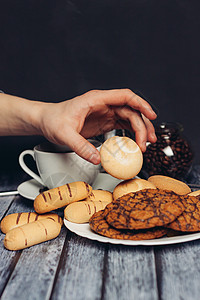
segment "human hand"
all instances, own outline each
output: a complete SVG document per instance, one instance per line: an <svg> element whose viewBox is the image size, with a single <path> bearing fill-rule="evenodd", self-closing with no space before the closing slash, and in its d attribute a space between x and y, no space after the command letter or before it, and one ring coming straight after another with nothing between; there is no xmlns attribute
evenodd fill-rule
<svg viewBox="0 0 200 300"><path fill-rule="evenodd" d="M87 141L87 138L99 135L114 129L127 129L135 132L135 136L136 142L144 153L146 149L146 142L148 141L152 143L156 142L156 137L153 125L150 120L154 120L157 116L149 104L143 99L128 89L121 89L117 90L93 90L72 99L58 103L44 103L40 112L40 116L38 119L38 129L48 140L54 143L67 145L79 155L85 159L95 164L100 163L100 155L96 148Z"/></svg>

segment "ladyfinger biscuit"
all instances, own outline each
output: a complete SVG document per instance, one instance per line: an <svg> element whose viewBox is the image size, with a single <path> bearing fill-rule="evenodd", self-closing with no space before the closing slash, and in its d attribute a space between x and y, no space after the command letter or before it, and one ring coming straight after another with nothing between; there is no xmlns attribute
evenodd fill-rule
<svg viewBox="0 0 200 300"><path fill-rule="evenodd" d="M102 190L92 190L92 191L85 200L99 201L99 200L101 201L105 201L112 202L113 198L112 193L110 191Z"/></svg>
<svg viewBox="0 0 200 300"><path fill-rule="evenodd" d="M131 192L135 192L144 189L156 189L155 185L152 183L148 181L143 179L135 178L136 179L132 179L120 182L115 188L113 191L113 199L115 200L122 196L127 194Z"/></svg>
<svg viewBox="0 0 200 300"><path fill-rule="evenodd" d="M84 182L80 181L78 182L74 182L55 188L45 191L37 196L34 201L34 208L37 213L42 214L65 206L69 204L70 203L85 199L91 193L92 189L92 187L88 184Z"/></svg>
<svg viewBox="0 0 200 300"><path fill-rule="evenodd" d="M61 225L53 219L51 218L45 218L47 219L43 219L39 220L14 228L7 232L7 233L4 240L4 246L9 250L19 250L38 244L52 239L57 237L59 234L61 229Z"/></svg>
<svg viewBox="0 0 200 300"><path fill-rule="evenodd" d="M61 224L61 226L63 225L63 221L61 217L54 213L51 213L40 215L34 212L23 212L21 213L16 213L10 214L4 217L1 222L1 230L3 233L7 233L10 230L16 227L42 219L50 217Z"/></svg>
<svg viewBox="0 0 200 300"><path fill-rule="evenodd" d="M148 181L152 183L157 187L155 188L161 189L174 191L176 193L180 195L185 195L191 192L191 190L189 186L185 183L181 181L167 176L159 175L154 175L150 177L149 176Z"/></svg>
<svg viewBox="0 0 200 300"><path fill-rule="evenodd" d="M111 201L104 201L84 200L86 201L81 201L72 203L67 206L64 211L64 215L65 219L71 222L76 223L80 223L78 224L84 223L88 223L90 218L94 213L104 209L105 208L107 204L111 203Z"/></svg>

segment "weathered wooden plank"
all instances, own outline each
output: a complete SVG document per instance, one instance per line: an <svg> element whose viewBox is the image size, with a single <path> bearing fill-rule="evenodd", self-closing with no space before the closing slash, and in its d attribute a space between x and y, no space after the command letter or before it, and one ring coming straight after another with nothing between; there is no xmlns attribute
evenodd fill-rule
<svg viewBox="0 0 200 300"><path fill-rule="evenodd" d="M0 239L0 296L3 291L4 287L13 271L14 268L20 256L21 252L19 251L15 252L9 251L4 248L3 242L5 235L1 232ZM20 196L11 196L7 197L2 197L5 199L0 199L1 203L0 208L0 218L2 219L3 216L10 211L13 212L17 212L21 209L23 205L23 201Z"/></svg>
<svg viewBox="0 0 200 300"><path fill-rule="evenodd" d="M1 220L4 216L7 211L12 203L14 199L14 197L12 196L3 196L5 197L0 197L0 222Z"/></svg>
<svg viewBox="0 0 200 300"><path fill-rule="evenodd" d="M20 251L14 252L9 251L4 248L3 243L3 242L5 235L1 233L0 238L0 296L3 291L6 284L9 278L12 273L19 258L21 253ZM2 196L4 197L0 197L0 222L6 213L7 214L10 210L10 213L20 211L20 209L24 209L24 205L23 202L24 202L20 196ZM18 185L25 177L21 176L15 176L3 174L4 175L0 174L0 191L11 191L16 190ZM20 204L21 201L21 206Z"/></svg>
<svg viewBox="0 0 200 300"><path fill-rule="evenodd" d="M1 233L0 240L0 294L2 293L5 285L8 280L12 274L13 270L14 270L19 258L23 260L19 263L21 264L25 261L24 256L26 254L23 254L22 258L20 258L21 252L22 251L9 251L3 247L3 240L5 236L5 235ZM31 200L26 199L20 196L16 196L14 197L10 197L12 202L7 211L7 209L6 205L5 205L7 213L5 214L8 214L20 212L25 212L34 211L33 206L33 201ZM36 255L39 260L39 257L43 260L45 250L45 247L49 247L47 242L46 244L48 245L44 246L38 245L38 249ZM28 252L32 257L32 251L34 254L36 250L35 250L37 246L34 246L29 249L25 250L25 253ZM63 228L64 236L59 236L60 242L62 244L64 244L64 241L66 230L64 229ZM57 247L58 241L54 241L52 247ZM62 248L61 250L59 246L58 250L58 259ZM62 211L57 212L62 216ZM36 268L38 265L38 261L35 265ZM29 260L27 260L28 265L29 264ZM54 279L52 277L52 283ZM55 274L56 270L56 268L54 272ZM52 241L48 242L51 243ZM22 269L23 271L23 266ZM15 270L14 273L15 275Z"/></svg>
<svg viewBox="0 0 200 300"><path fill-rule="evenodd" d="M17 176L17 174L15 174L15 176L0 174L0 192L9 191L15 191L20 181L23 181L23 177L25 180L26 176ZM15 198L15 196L0 196L0 221L4 215L9 208Z"/></svg>
<svg viewBox="0 0 200 300"><path fill-rule="evenodd" d="M76 300L96 300L101 299L102 281L103 272L104 264L104 255L107 245L101 244L97 242L82 238L74 234L71 234L71 238L68 242L66 251L63 254L61 268L56 281L55 284L51 299L61 300L65 299Z"/></svg>
<svg viewBox="0 0 200 300"><path fill-rule="evenodd" d="M14 213L23 212L33 212L34 210L33 204L34 202L35 201L24 198L19 195L11 199L11 203L7 210L6 211L6 215ZM53 211L63 218L64 212L64 208L63 210L62 208L55 211Z"/></svg>
<svg viewBox="0 0 200 300"><path fill-rule="evenodd" d="M32 299L49 299L51 292L56 272L58 266L64 243L67 231L66 228L63 228L61 233L58 238L23 250L13 272L10 277L8 282L3 292L1 299L4 300L19 299L23 300ZM10 253L13 254L12 250Z"/></svg>
<svg viewBox="0 0 200 300"><path fill-rule="evenodd" d="M158 283L161 299L168 300L176 299L177 300L181 300L185 299L190 300L199 300L200 298L200 241L195 241L193 242L185 243L178 245L174 245L166 247L158 248L156 250L156 259L157 269Z"/></svg>
<svg viewBox="0 0 200 300"><path fill-rule="evenodd" d="M118 299L122 300L135 299L139 300L158 299L157 284L154 255L152 247L128 247L119 245L115 246L111 245L109 249L104 277L104 290L102 295L104 300L118 300Z"/></svg>
<svg viewBox="0 0 200 300"><path fill-rule="evenodd" d="M19 195L18 195L14 197L13 202L10 206L8 212L7 210L7 214L10 214L20 212L25 212L34 211L33 205L33 201L31 200L26 199L22 197Z"/></svg>
<svg viewBox="0 0 200 300"><path fill-rule="evenodd" d="M19 251L15 252L11 252L5 249L3 243L4 238L4 234L1 234L0 237L0 296L3 291L4 287L6 284L17 262L20 255L20 253Z"/></svg>

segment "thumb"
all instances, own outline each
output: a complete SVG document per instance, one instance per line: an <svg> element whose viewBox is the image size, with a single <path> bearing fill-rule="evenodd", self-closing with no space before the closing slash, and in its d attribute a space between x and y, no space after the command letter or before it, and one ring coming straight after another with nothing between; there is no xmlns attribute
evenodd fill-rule
<svg viewBox="0 0 200 300"><path fill-rule="evenodd" d="M71 130L70 135L68 131L67 145L78 155L84 159L96 165L100 163L100 154L98 150L96 149L94 145L93 145L87 140L78 133L76 131L72 131Z"/></svg>

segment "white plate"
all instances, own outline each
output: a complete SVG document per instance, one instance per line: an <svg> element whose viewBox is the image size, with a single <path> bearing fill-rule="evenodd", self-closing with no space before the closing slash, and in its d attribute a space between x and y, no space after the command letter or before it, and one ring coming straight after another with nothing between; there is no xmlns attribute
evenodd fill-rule
<svg viewBox="0 0 200 300"><path fill-rule="evenodd" d="M37 197L44 187L44 186L39 183L34 179L33 179L26 181L19 185L17 189L20 195L28 199L33 200ZM102 189L107 190L112 192L115 187L121 180L115 178L108 174L104 173L99 173L97 177L92 186L94 190L95 189Z"/></svg>
<svg viewBox="0 0 200 300"><path fill-rule="evenodd" d="M113 239L99 235L93 232L90 228L89 224L78 224L70 222L65 219L64 218L64 223L67 228L71 231L82 237L88 238L88 239L106 243L117 244L121 244L125 245L134 246L140 245L147 246L166 245L180 243L191 241L195 240L200 238L200 233L195 233L179 236L169 237L165 237L156 239L148 240L141 240L137 241L129 240L125 240Z"/></svg>
<svg viewBox="0 0 200 300"><path fill-rule="evenodd" d="M156 245L164 245L173 244L191 241L193 240L200 239L200 233L194 233L185 235L170 237L165 237L156 239L148 240L132 241L134 240L124 240L114 239L102 236L98 234L97 234L91 230L89 224L78 224L70 222L65 219L64 218L64 223L67 228L78 235L89 239L94 240L101 242L115 244L132 245L130 246L143 245L151 246ZM114 188L120 181L107 174L103 173L99 174L96 180L93 185L93 189L106 189L112 192Z"/></svg>

